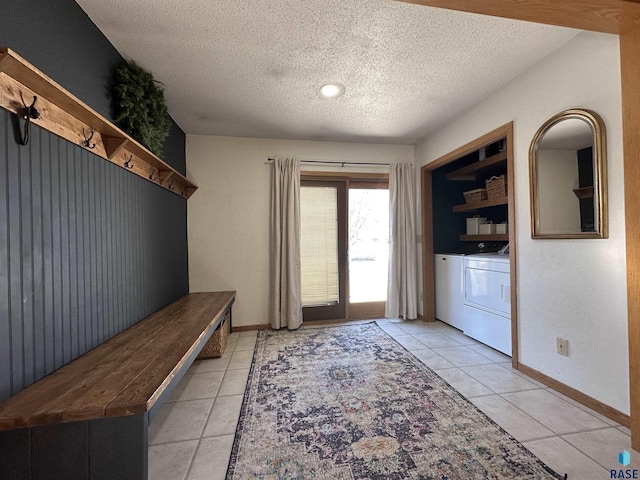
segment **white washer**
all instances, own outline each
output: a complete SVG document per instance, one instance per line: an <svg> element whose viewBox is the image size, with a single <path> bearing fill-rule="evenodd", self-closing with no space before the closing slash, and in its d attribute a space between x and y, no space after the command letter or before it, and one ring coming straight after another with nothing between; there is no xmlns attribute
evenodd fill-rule
<svg viewBox="0 0 640 480"><path fill-rule="evenodd" d="M434 259L435 261L435 310L436 318L461 330L464 330L463 308L464 302L464 283L463 254L436 254Z"/></svg>
<svg viewBox="0 0 640 480"><path fill-rule="evenodd" d="M508 255L493 253L495 254L475 254L464 257L464 305L463 310L465 334L490 346L510 356L512 355L511 332L510 265Z"/></svg>

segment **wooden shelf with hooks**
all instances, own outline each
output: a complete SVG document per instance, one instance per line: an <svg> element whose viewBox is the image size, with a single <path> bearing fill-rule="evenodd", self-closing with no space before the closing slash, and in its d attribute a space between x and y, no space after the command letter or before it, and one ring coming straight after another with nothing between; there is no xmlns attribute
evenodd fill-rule
<svg viewBox="0 0 640 480"><path fill-rule="evenodd" d="M31 122L127 170L185 198L189 198L196 190L197 186L130 136L29 63L10 49L0 47L0 106L22 117L22 110L33 102L33 98L37 97L35 107L40 114L39 118L32 119Z"/></svg>

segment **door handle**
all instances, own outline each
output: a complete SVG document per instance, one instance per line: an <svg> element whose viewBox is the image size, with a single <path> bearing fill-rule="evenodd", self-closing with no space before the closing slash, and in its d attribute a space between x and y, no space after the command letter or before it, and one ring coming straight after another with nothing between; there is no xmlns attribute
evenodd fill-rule
<svg viewBox="0 0 640 480"><path fill-rule="evenodd" d="M506 303L510 303L510 285L501 285L501 299Z"/></svg>

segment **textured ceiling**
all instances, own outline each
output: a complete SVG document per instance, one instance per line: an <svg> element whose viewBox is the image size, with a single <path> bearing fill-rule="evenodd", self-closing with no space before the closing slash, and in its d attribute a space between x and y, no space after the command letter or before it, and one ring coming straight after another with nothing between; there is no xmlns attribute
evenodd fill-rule
<svg viewBox="0 0 640 480"><path fill-rule="evenodd" d="M171 115L186 133L254 137L412 144L473 105L578 33L574 30L475 15L384 0L100 0L77 0L80 6L126 59L136 61L165 85L165 96ZM340 82L346 86L345 96L331 100L319 98L319 87L328 82Z"/></svg>

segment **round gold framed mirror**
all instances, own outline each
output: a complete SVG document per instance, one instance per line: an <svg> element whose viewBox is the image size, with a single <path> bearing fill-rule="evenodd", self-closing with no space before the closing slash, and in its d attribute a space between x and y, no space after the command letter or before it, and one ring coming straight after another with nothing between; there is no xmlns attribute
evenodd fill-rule
<svg viewBox="0 0 640 480"><path fill-rule="evenodd" d="M606 156L606 136L604 123L599 115L592 111L584 109L570 109L553 116L542 125L533 138L529 151L532 238L556 239L581 238L608 238Z"/></svg>

